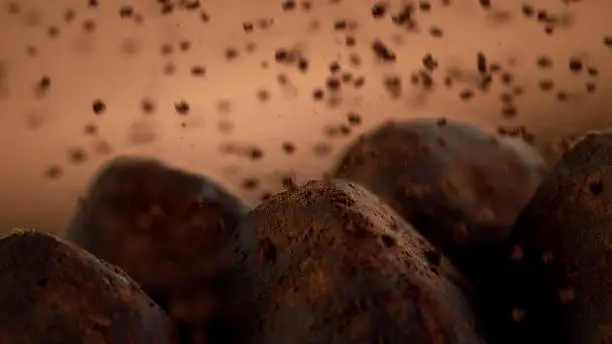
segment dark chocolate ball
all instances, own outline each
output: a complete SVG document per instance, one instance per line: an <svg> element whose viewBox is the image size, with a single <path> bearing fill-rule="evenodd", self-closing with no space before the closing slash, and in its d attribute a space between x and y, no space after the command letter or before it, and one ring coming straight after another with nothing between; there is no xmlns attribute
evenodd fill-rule
<svg viewBox="0 0 612 344"><path fill-rule="evenodd" d="M247 280L244 291L252 293L251 301L245 308L256 307L255 342L268 344L401 343L429 343L470 344L483 343L477 318L472 309L463 279L454 269L451 264L420 235L374 195L357 185L342 181L311 181L293 190L274 195L252 211L236 234L236 252Z"/></svg>
<svg viewBox="0 0 612 344"><path fill-rule="evenodd" d="M589 134L564 154L550 175L546 178L513 227L510 244L507 253L511 268L508 283L508 291L511 301L506 310L507 321L513 324L508 343L543 342L566 344L596 344L612 342L612 258L612 133Z"/></svg>
<svg viewBox="0 0 612 344"><path fill-rule="evenodd" d="M367 188L389 204L435 245L444 248L467 244L494 243L505 241L514 221L541 181L544 164L538 153L527 145L506 138L500 139L465 123L445 120L418 119L400 123L390 122L363 136L347 150L335 172L336 177L351 180Z"/></svg>
<svg viewBox="0 0 612 344"><path fill-rule="evenodd" d="M178 344L176 333L172 322L159 306L150 299L131 278L118 268L108 264L82 249L51 235L29 231L17 231L2 235L0 241L0 343L39 344L92 343Z"/></svg>
<svg viewBox="0 0 612 344"><path fill-rule="evenodd" d="M183 343L231 343L239 340L240 331L234 329L239 322L233 318L235 309L231 305L233 289L237 287L230 272L230 240L237 225L248 211L241 201L205 177L167 166L156 160L141 158L122 157L112 161L102 169L92 183L87 197L79 207L67 233L67 238L106 260L121 267L132 276L155 301L167 311L177 324Z"/></svg>

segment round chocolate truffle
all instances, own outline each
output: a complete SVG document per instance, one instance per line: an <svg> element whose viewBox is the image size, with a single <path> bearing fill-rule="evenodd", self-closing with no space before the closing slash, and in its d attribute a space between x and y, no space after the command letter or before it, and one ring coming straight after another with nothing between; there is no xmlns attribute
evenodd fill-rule
<svg viewBox="0 0 612 344"><path fill-rule="evenodd" d="M462 245L504 242L507 238L510 229L519 213L534 193L543 176L544 161L535 150L525 144L507 138L499 139L468 124L447 120L417 119L402 123L390 122L363 136L347 150L335 172L336 177L350 180L363 186L375 194L397 211L436 246L446 249Z"/></svg>
<svg viewBox="0 0 612 344"><path fill-rule="evenodd" d="M108 264L82 249L50 235L31 231L14 231L0 236L0 343L39 344L93 343L178 344L176 333L172 322L159 306L154 303L131 278L118 268Z"/></svg>
<svg viewBox="0 0 612 344"><path fill-rule="evenodd" d="M239 340L240 331L233 328L239 326L234 316L236 309L231 306L233 289L237 287L230 272L231 249L230 240L237 225L249 210L241 201L205 177L167 166L156 160L143 158L121 157L112 161L101 170L91 185L88 196L80 205L67 233L67 238L107 261L119 266L132 276L154 300L175 320L183 343L232 343Z"/></svg>
<svg viewBox="0 0 612 344"><path fill-rule="evenodd" d="M255 343L277 344L392 343L429 343L470 344L483 343L478 323L464 289L463 280L446 259L420 235L374 195L357 185L342 181L311 181L290 191L274 195L252 211L236 234L236 252L246 278L244 292L252 295L245 308L256 307Z"/></svg>
<svg viewBox="0 0 612 344"><path fill-rule="evenodd" d="M564 154L549 176L545 179L533 198L519 217L511 233L511 242L507 254L511 269L507 284L510 302L506 310L507 319L512 325L507 343L543 342L566 344L596 344L612 342L612 258L612 230L612 133L589 134Z"/></svg>
<svg viewBox="0 0 612 344"><path fill-rule="evenodd" d="M534 148L519 139L491 135L468 124L455 121L430 119L416 119L401 123L390 122L365 135L349 147L334 173L337 178L347 179L363 186L378 196L400 214L436 247L449 257L460 271L468 278L478 294L477 304L483 314L487 328L498 328L505 314L498 293L506 264L505 249L511 227L519 213L534 193L546 170L544 160ZM497 331L490 336L503 335L503 331Z"/></svg>

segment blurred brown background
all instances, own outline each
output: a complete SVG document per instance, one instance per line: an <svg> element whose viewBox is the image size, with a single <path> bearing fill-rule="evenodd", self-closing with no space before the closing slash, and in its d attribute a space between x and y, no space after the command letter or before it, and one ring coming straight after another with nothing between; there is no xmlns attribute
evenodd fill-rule
<svg viewBox="0 0 612 344"><path fill-rule="evenodd" d="M0 172L0 228L26 227L61 233L93 173L110 157L120 154L154 155L174 165L207 174L255 205L263 193L280 190L283 176L292 174L298 182L318 177L333 164L348 141L386 120L439 115L474 122L487 127L527 125L539 145L569 134L575 135L612 126L611 99L612 47L604 45L605 35L612 35L612 2L601 0L565 1L558 0L492 1L488 10L477 0L431 0L413 14L419 33L397 26L392 20L406 2L390 1L385 18L372 18L372 0L331 0L296 1L292 11L279 0L200 0L199 7L191 0L176 2L170 14L170 3L153 0L12 0L0 0L0 154L3 163ZM513 76L509 87L496 80L488 92L475 91L474 99L462 100L459 94L464 88L473 88L479 50ZM314 88L324 88L330 64L336 60L354 79L342 85L333 102L313 100ZM431 91L410 84L410 74L422 67L423 56L429 52L439 62ZM293 49L308 60L308 72L301 72L297 66L274 62L277 48ZM347 113L359 113L363 122L347 136L330 138L328 125L348 125ZM371 42L377 38L396 54L396 63L382 62L372 53ZM516 118L502 116L503 93L524 93L515 97ZM263 151L262 158L254 161L240 154L226 153L228 145L249 149L255 146ZM392 97L385 86L385 80L394 75L402 78L401 97ZM542 20L524 15L526 3L553 16ZM578 58L585 65L581 73L569 71L569 59ZM460 78L451 89L444 86L444 78L448 73ZM105 111L97 116L91 106L96 99L104 101ZM188 114L178 114L175 105L183 100L189 104ZM254 190L241 187L252 176L261 183ZM282 150L284 141L292 142L297 149L290 156ZM540 56L550 57L552 64L547 68L537 67ZM541 90L540 81L554 80L553 90ZM143 100L150 99L155 111L143 112ZM362 89L351 86L361 75L366 79ZM205 67L205 75L192 75L193 66ZM442 37L431 35L432 27L441 29ZM347 47L347 36L355 39L355 47ZM288 79L279 83L279 72Z"/></svg>

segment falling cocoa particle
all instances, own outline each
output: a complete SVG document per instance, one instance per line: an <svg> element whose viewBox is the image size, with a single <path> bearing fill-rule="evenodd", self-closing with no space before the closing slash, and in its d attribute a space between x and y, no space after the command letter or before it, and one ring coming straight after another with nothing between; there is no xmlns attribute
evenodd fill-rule
<svg viewBox="0 0 612 344"><path fill-rule="evenodd" d="M396 25L404 27L410 30L414 30L418 27L413 17L414 13L414 5L411 3L406 3L402 8L397 14L392 17L392 22Z"/></svg>
<svg viewBox="0 0 612 344"><path fill-rule="evenodd" d="M382 2L377 2L371 9L371 14L373 18L377 19L381 19L385 16L387 9L387 4Z"/></svg>
<svg viewBox="0 0 612 344"><path fill-rule="evenodd" d="M176 71L176 67L174 63L170 62L166 62L163 67L163 70L164 74L169 75L173 75Z"/></svg>
<svg viewBox="0 0 612 344"><path fill-rule="evenodd" d="M294 62L296 58L295 54L291 52L284 48L278 48L275 52L275 61L281 63L290 63Z"/></svg>
<svg viewBox="0 0 612 344"><path fill-rule="evenodd" d="M430 35L433 37L438 38L442 38L443 36L443 32L440 28L436 27L431 27L429 30Z"/></svg>
<svg viewBox="0 0 612 344"><path fill-rule="evenodd" d="M505 92L500 95L500 99L502 103L511 103L514 101L513 96L513 95L506 92Z"/></svg>
<svg viewBox="0 0 612 344"><path fill-rule="evenodd" d="M434 71L438 66L438 63L431 53L428 53L424 55L422 59L422 63L425 68L430 71Z"/></svg>
<svg viewBox="0 0 612 344"><path fill-rule="evenodd" d="M321 89L315 89L312 94L312 95L315 100L319 100L323 99L324 95L324 91Z"/></svg>
<svg viewBox="0 0 612 344"><path fill-rule="evenodd" d="M294 153L296 148L294 144L290 142L283 142L282 145L282 149L286 154L290 155Z"/></svg>
<svg viewBox="0 0 612 344"><path fill-rule="evenodd" d="M205 23L208 23L210 21L210 17L208 13L204 11L201 11L199 17L200 15L200 20Z"/></svg>
<svg viewBox="0 0 612 344"><path fill-rule="evenodd" d="M277 82L281 85L287 85L289 83L289 79L288 78L285 74L281 73L280 72L277 76Z"/></svg>
<svg viewBox="0 0 612 344"><path fill-rule="evenodd" d="M535 11L534 7L528 4L523 4L521 7L521 11L524 16L528 18L530 18L534 16Z"/></svg>
<svg viewBox="0 0 612 344"><path fill-rule="evenodd" d="M544 32L548 35L552 35L554 32L554 26L551 25L553 24L546 24L544 30Z"/></svg>
<svg viewBox="0 0 612 344"><path fill-rule="evenodd" d="M249 22L244 22L242 25L243 29L245 33L249 33L253 31L254 27L253 23Z"/></svg>
<svg viewBox="0 0 612 344"><path fill-rule="evenodd" d="M352 36L346 36L345 39L345 43L347 47L354 47L356 44L356 39Z"/></svg>
<svg viewBox="0 0 612 344"><path fill-rule="evenodd" d="M547 11L542 9L537 11L536 17L539 22L545 22L547 21L549 16Z"/></svg>
<svg viewBox="0 0 612 344"><path fill-rule="evenodd" d="M331 153L332 148L329 144L322 142L320 143L316 143L313 147L313 152L315 156L321 157L329 155L329 153Z"/></svg>
<svg viewBox="0 0 612 344"><path fill-rule="evenodd" d="M486 56L481 52L477 53L477 69L479 73L487 73L488 69L487 67L488 67Z"/></svg>
<svg viewBox="0 0 612 344"><path fill-rule="evenodd" d="M257 178L253 177L249 177L245 179L241 182L242 189L243 188L247 190L252 190L256 189L259 185L259 181Z"/></svg>
<svg viewBox="0 0 612 344"><path fill-rule="evenodd" d="M544 79L539 81L539 88L543 91L548 91L552 90L554 86L554 82L553 81L548 79Z"/></svg>
<svg viewBox="0 0 612 344"><path fill-rule="evenodd" d="M493 80L493 78L491 74L489 73L484 73L483 75L482 73L479 83L479 89L484 92L487 92L490 88L492 84Z"/></svg>
<svg viewBox="0 0 612 344"><path fill-rule="evenodd" d="M361 63L361 60L360 56L356 53L351 53L349 56L349 62L351 65L352 66L356 68L360 67Z"/></svg>
<svg viewBox="0 0 612 344"><path fill-rule="evenodd" d="M222 99L218 101L217 106L218 112L224 114L228 114L231 112L232 104L231 106L231 101L226 99Z"/></svg>
<svg viewBox="0 0 612 344"><path fill-rule="evenodd" d="M58 27L54 25L47 27L47 34L50 38L54 38L58 37L60 32Z"/></svg>
<svg viewBox="0 0 612 344"><path fill-rule="evenodd" d="M430 3L429 2L425 0L421 0L419 3L419 10L422 12L430 12L432 8Z"/></svg>
<svg viewBox="0 0 612 344"><path fill-rule="evenodd" d="M394 62L396 61L396 57L395 53L390 50L386 45L379 40L374 40L371 46L375 56L382 60L386 62Z"/></svg>
<svg viewBox="0 0 612 344"><path fill-rule="evenodd" d="M346 29L348 25L346 20L338 20L334 22L334 29L340 31L344 30Z"/></svg>
<svg viewBox="0 0 612 344"><path fill-rule="evenodd" d="M559 102L564 102L568 100L569 98L569 94L565 91L558 91L556 95L557 100L561 101Z"/></svg>
<svg viewBox="0 0 612 344"><path fill-rule="evenodd" d="M439 127L443 127L447 125L448 123L448 119L443 117L441 118L439 118L436 122L437 126Z"/></svg>
<svg viewBox="0 0 612 344"><path fill-rule="evenodd" d="M357 89L359 89L363 87L365 83L365 77L361 76L355 78L353 84L353 86Z"/></svg>
<svg viewBox="0 0 612 344"><path fill-rule="evenodd" d="M507 72L505 72L501 74L501 80L503 84L508 85L512 84L512 83L514 79L512 74Z"/></svg>
<svg viewBox="0 0 612 344"><path fill-rule="evenodd" d="M254 161L259 160L262 158L263 158L264 153L261 149L254 147L251 148L247 150L247 155L250 159Z"/></svg>
<svg viewBox="0 0 612 344"><path fill-rule="evenodd" d="M224 55L226 60L230 61L236 59L238 56L239 55L238 50L232 47L229 47L225 49Z"/></svg>
<svg viewBox="0 0 612 344"><path fill-rule="evenodd" d="M599 70L597 68L593 67L588 67L587 70L587 74L591 77L595 77L599 76Z"/></svg>
<svg viewBox="0 0 612 344"><path fill-rule="evenodd" d="M21 9L17 3L13 1L9 1L11 2L8 2L7 9L10 15L11 14L19 14L21 11Z"/></svg>
<svg viewBox="0 0 612 344"><path fill-rule="evenodd" d="M251 53L255 51L257 47L255 43L253 42L247 42L246 46L245 44L245 50L248 52L246 53Z"/></svg>
<svg viewBox="0 0 612 344"><path fill-rule="evenodd" d="M503 117L508 118L512 118L516 117L517 113L517 109L515 105L511 103L507 103L502 106L502 113Z"/></svg>
<svg viewBox="0 0 612 344"><path fill-rule="evenodd" d="M295 9L296 8L296 4L294 0L283 0L282 3L282 9L285 11L291 11Z"/></svg>
<svg viewBox="0 0 612 344"><path fill-rule="evenodd" d="M121 6L119 10L119 14L121 19L127 19L132 17L134 13L134 9L130 6L124 5L125 6Z"/></svg>
<svg viewBox="0 0 612 344"><path fill-rule="evenodd" d="M69 161L75 164L79 164L85 162L86 158L87 160L87 155L85 151L81 148L80 148L74 147L76 148L70 148L68 151L68 155Z"/></svg>
<svg viewBox="0 0 612 344"><path fill-rule="evenodd" d="M150 99L146 98L142 100L141 101L140 105L141 111L145 114L152 114L155 110L155 105L153 101Z"/></svg>
<svg viewBox="0 0 612 344"><path fill-rule="evenodd" d="M397 97L401 96L402 90L402 86L400 77L395 75L393 76L387 76L384 80L384 84L386 89L393 98L397 98Z"/></svg>
<svg viewBox="0 0 612 344"><path fill-rule="evenodd" d="M191 75L195 77L200 77L205 75L206 71L206 70L203 66L197 65L191 67Z"/></svg>
<svg viewBox="0 0 612 344"><path fill-rule="evenodd" d="M217 124L218 131L224 134L229 134L233 131L234 127L233 123L227 120L219 120Z"/></svg>
<svg viewBox="0 0 612 344"><path fill-rule="evenodd" d="M612 36L605 36L603 40L604 47L605 46L609 48L612 48Z"/></svg>
<svg viewBox="0 0 612 344"><path fill-rule="evenodd" d="M520 86L516 86L514 87L513 87L512 91L515 96L520 96L524 94L524 88L523 88Z"/></svg>
<svg viewBox="0 0 612 344"><path fill-rule="evenodd" d="M39 79L38 86L39 91L45 92L49 89L51 85L51 81L50 77L45 75L46 76L43 76Z"/></svg>
<svg viewBox="0 0 612 344"><path fill-rule="evenodd" d="M553 60L546 56L542 56L537 59L536 64L539 68L546 69L551 68L553 65Z"/></svg>
<svg viewBox="0 0 612 344"><path fill-rule="evenodd" d="M144 22L144 18L142 14L138 13L136 13L133 18L135 24L140 25Z"/></svg>
<svg viewBox="0 0 612 344"><path fill-rule="evenodd" d="M287 175L289 176L286 176L282 177L281 182L282 187L286 189L287 190L294 190L297 186L293 176Z"/></svg>
<svg viewBox="0 0 612 344"><path fill-rule="evenodd" d="M264 202L273 196L272 195L270 192L263 192L260 197L260 201L263 202Z"/></svg>
<svg viewBox="0 0 612 344"><path fill-rule="evenodd" d="M422 84L424 90L430 90L433 88L434 84L434 80L432 76L426 71L421 70L420 72L419 70L419 78Z"/></svg>
<svg viewBox="0 0 612 344"><path fill-rule="evenodd" d="M168 16L173 13L175 8L174 4L170 3L164 3L160 8L160 13L165 16Z"/></svg>
<svg viewBox="0 0 612 344"><path fill-rule="evenodd" d="M501 65L498 63L490 63L488 68L491 73L496 73L501 71L502 69Z"/></svg>
<svg viewBox="0 0 612 344"><path fill-rule="evenodd" d="M329 69L331 73L336 73L340 71L341 69L341 67L339 63L335 61L331 63L330 62Z"/></svg>
<svg viewBox="0 0 612 344"><path fill-rule="evenodd" d="M175 103L175 108L176 112L180 115L186 115L188 114L190 110L190 105L185 101L183 100Z"/></svg>
<svg viewBox="0 0 612 344"><path fill-rule="evenodd" d="M82 25L82 28L85 33L91 33L95 31L96 29L96 23L92 19L88 19L84 21Z"/></svg>
<svg viewBox="0 0 612 344"><path fill-rule="evenodd" d="M444 79L444 84L447 88L451 88L453 85L453 80L450 76L446 76ZM414 79L417 84L418 82L418 74L415 79Z"/></svg>
<svg viewBox="0 0 612 344"><path fill-rule="evenodd" d="M51 165L53 166L49 166L44 172L44 176L49 179L58 179L62 174L62 170L60 166L58 165Z"/></svg>
<svg viewBox="0 0 612 344"><path fill-rule="evenodd" d="M328 90L332 91L336 91L340 89L341 85L341 83L339 79L335 77L328 77L326 81L326 86Z"/></svg>
<svg viewBox="0 0 612 344"><path fill-rule="evenodd" d="M347 114L347 119L349 124L353 126L357 126L361 124L362 120L360 115L356 113L352 112L351 112Z"/></svg>
<svg viewBox="0 0 612 344"><path fill-rule="evenodd" d="M474 97L474 93L472 90L468 89L463 89L460 93L459 95L461 99L466 101L471 99Z"/></svg>
<svg viewBox="0 0 612 344"><path fill-rule="evenodd" d="M588 81L587 83L586 81L585 87L586 91L590 94L594 94L596 91L597 87L596 83L592 81Z"/></svg>
<svg viewBox="0 0 612 344"><path fill-rule="evenodd" d="M184 8L189 11L193 11L199 9L201 6L200 0L184 0L183 3L182 2Z"/></svg>
<svg viewBox="0 0 612 344"><path fill-rule="evenodd" d="M181 40L179 43L179 48L181 51L182 52L188 52L191 48L191 42L187 40Z"/></svg>
<svg viewBox="0 0 612 344"><path fill-rule="evenodd" d="M94 124L86 124L84 128L84 133L88 136L96 136L98 132L98 129L96 125Z"/></svg>
<svg viewBox="0 0 612 344"><path fill-rule="evenodd" d="M492 7L491 0L479 0L480 5L485 9L490 9Z"/></svg>
<svg viewBox="0 0 612 344"><path fill-rule="evenodd" d="M29 45L27 46L26 47L26 55L33 57L37 55L38 54L38 50L35 46Z"/></svg>
<svg viewBox="0 0 612 344"><path fill-rule="evenodd" d="M341 74L341 80L345 83L346 83L350 82L353 78L352 74L349 72L345 72Z"/></svg>
<svg viewBox="0 0 612 344"><path fill-rule="evenodd" d="M160 53L161 55L166 57L172 55L174 51L173 47L172 45L168 43L165 43L160 46Z"/></svg>
<svg viewBox="0 0 612 344"><path fill-rule="evenodd" d="M308 60L302 57L301 56L298 60L298 68L301 72L305 73L307 72L309 67L309 63Z"/></svg>
<svg viewBox="0 0 612 344"><path fill-rule="evenodd" d="M259 89L261 90L258 90L256 95L257 95L258 100L263 103L268 101L270 97L270 95L268 91L264 89Z"/></svg>
<svg viewBox="0 0 612 344"><path fill-rule="evenodd" d="M583 65L582 61L577 58L571 58L569 61L568 66L571 72L575 73L579 73L582 72L583 69Z"/></svg>
<svg viewBox="0 0 612 344"><path fill-rule="evenodd" d="M312 5L311 1L306 0L301 2L301 7L304 12L310 12L311 8L312 10Z"/></svg>
<svg viewBox="0 0 612 344"><path fill-rule="evenodd" d="M88 0L88 6L93 8L97 8L99 5L99 4L98 0Z"/></svg>
<svg viewBox="0 0 612 344"><path fill-rule="evenodd" d="M95 114L98 115L102 115L106 110L106 104L100 99L96 99L92 104L92 108Z"/></svg>

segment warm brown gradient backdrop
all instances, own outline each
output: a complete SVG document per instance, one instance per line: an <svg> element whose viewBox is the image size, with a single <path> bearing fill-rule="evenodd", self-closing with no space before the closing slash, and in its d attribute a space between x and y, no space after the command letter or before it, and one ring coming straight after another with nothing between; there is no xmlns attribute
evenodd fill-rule
<svg viewBox="0 0 612 344"><path fill-rule="evenodd" d="M491 128L499 124L526 125L542 140L612 126L612 66L612 49L604 47L603 36L612 34L612 0L586 0L568 5L559 0L529 0L535 7L562 14L569 24L549 36L545 34L542 25L521 16L521 1L493 1L495 14L484 11L477 0L452 0L451 6L442 8L440 0L430 0L433 11L416 16L423 33L408 33L392 24L390 19L375 21L370 16L371 0L346 0L332 4L327 0L314 0L310 14L302 11L283 12L280 0L201 0L211 20L204 24L196 12L161 16L156 0L99 0L98 8L89 8L87 0L17 0L19 11L6 0L0 0L0 157L0 203L2 228L29 227L58 232L63 230L77 200L82 195L92 174L105 160L117 154L133 153L157 156L173 164L210 175L255 205L263 190L240 191L240 181L247 176L259 176L266 190L278 191L282 174L292 170L299 181L317 177L331 166L350 138L335 139L332 153L324 159L313 155L313 146L324 140L323 127L329 123L345 123L349 110L362 114L364 131L390 118L443 116L473 121ZM408 84L410 73L421 66L421 56L430 51L439 61L441 70L459 68L475 72L477 51L504 65L513 60L515 82L526 90L517 103L520 115L512 121L500 116L500 86L494 85L490 92L465 103L459 99L460 84L451 90L439 86L430 97ZM362 90L345 89L341 106L334 108L312 101L312 89L325 83L329 63L335 60L348 67L350 49L344 46L344 34L333 30L334 20L351 19L359 24L354 33L363 64L352 73L367 77ZM308 74L273 62L276 47L298 47L311 62ZM585 94L585 74L573 75L567 66L572 55L601 70L596 95ZM259 162L224 154L219 149L224 143L258 144L266 154ZM397 63L388 65L375 61L369 45L376 37L387 43L397 53ZM552 77L558 87L569 91L572 99L564 104L538 89L538 79ZM384 75L397 73L404 78L404 97L392 100L382 86ZM131 19L120 19L119 7L128 4L145 19L140 26ZM244 33L242 22L270 18L274 21L266 31L256 26L252 33ZM80 164L69 163L68 151L74 147L87 150L87 160ZM42 76L49 75L52 85L45 97L36 97L35 87ZM140 110L140 101L147 96L155 101L158 111L147 117ZM537 70L535 60L541 55L549 55L556 63L550 71ZM175 113L174 103L181 100L191 103L191 114L183 118ZM96 97L105 100L108 110L101 116L95 116L90 106ZM62 176L54 181L44 177L44 170L55 164L62 165ZM293 156L285 156L280 146L285 139L294 142L298 148ZM189 68L197 63L207 67L205 77L192 78ZM239 50L239 56L229 63L223 55L228 46ZM444 38L432 38L427 31L432 24L443 29ZM67 25L62 18L68 8L76 9L75 21ZM96 22L95 33L83 33L83 22L90 19ZM286 73L292 85L280 87L276 79L279 72ZM98 137L86 136L84 127L90 123L98 126ZM160 45L174 44L174 53L168 57L161 56ZM130 133L138 130L146 144L131 144ZM259 89L269 90L270 100L262 104L256 96ZM190 52L181 53L177 44L183 39L192 42ZM177 66L174 75L164 75L164 63L171 61ZM104 141L113 148L110 154L100 154L96 149ZM231 133L219 132L219 124L234 123ZM49 38L48 27L56 25L59 30L57 38ZM37 56L28 56L28 46L36 46ZM230 103L229 111L220 109L219 104ZM262 69L262 61L268 61L270 68ZM256 49L248 53L247 46L254 44ZM400 2L392 2L395 10Z"/></svg>

